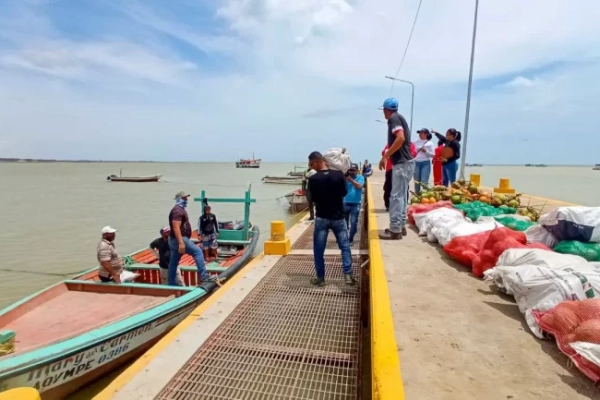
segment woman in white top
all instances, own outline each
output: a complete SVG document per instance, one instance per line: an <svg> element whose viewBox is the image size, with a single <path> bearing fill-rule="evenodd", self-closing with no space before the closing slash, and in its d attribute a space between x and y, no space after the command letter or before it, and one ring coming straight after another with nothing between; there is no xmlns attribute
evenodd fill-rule
<svg viewBox="0 0 600 400"><path fill-rule="evenodd" d="M419 139L414 142L417 153L415 160L415 168L414 173L415 189L416 193L419 193L421 189L420 183L428 184L429 182L431 171L431 161L434 156L435 151L434 144L431 140L432 136L428 129L424 128L417 132L419 135Z"/></svg>

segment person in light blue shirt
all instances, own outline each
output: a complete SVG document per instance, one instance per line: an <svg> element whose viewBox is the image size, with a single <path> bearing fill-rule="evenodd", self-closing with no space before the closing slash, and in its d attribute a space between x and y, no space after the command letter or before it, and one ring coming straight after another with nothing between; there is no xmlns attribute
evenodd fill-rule
<svg viewBox="0 0 600 400"><path fill-rule="evenodd" d="M362 199L363 189L365 182L364 176L358 174L359 166L353 162L346 173L347 194L344 199L344 209L349 231L349 237L350 245L353 244L354 237L357 231L358 219L360 211Z"/></svg>

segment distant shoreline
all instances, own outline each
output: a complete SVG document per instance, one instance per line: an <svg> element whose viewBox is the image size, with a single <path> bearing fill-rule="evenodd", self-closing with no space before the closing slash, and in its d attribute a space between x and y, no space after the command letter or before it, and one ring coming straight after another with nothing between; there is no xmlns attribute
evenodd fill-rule
<svg viewBox="0 0 600 400"><path fill-rule="evenodd" d="M77 160L55 159L16 158L4 158L0 157L0 163L232 163L235 161L161 161L139 160ZM467 165L467 167L474 168L481 168L499 166L520 166L535 167L538 165L524 164L486 164L482 165ZM543 164L544 166L553 167L592 167L595 165L589 164L571 164L567 165L563 164ZM290 162L286 161L282 162L275 162L267 162L267 163L296 164L299 162Z"/></svg>

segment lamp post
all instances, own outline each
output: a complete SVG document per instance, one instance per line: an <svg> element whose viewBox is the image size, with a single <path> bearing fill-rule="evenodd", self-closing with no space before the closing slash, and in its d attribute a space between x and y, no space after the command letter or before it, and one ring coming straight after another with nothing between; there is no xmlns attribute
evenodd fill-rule
<svg viewBox="0 0 600 400"><path fill-rule="evenodd" d="M390 76L385 76L386 79L390 79L391 80L405 83L410 84L412 89L411 100L411 109L410 126L410 130L412 134L413 121L414 101L414 84L411 82L406 80L400 79Z"/></svg>
<svg viewBox="0 0 600 400"><path fill-rule="evenodd" d="M459 175L461 179L464 179L464 173L466 161L467 149L467 141L469 122L470 110L471 96L474 62L476 39L477 28L478 12L479 0L475 0L474 21L473 26L472 43L471 50L470 67L468 83L468 88L466 106L464 132L463 138L462 153L460 169L460 173Z"/></svg>

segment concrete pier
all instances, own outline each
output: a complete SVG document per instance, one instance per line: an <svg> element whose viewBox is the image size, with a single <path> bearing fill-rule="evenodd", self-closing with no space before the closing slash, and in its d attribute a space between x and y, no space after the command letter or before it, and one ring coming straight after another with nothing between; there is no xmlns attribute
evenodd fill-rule
<svg viewBox="0 0 600 400"><path fill-rule="evenodd" d="M600 398L600 393L589 380L577 371L551 340L538 340L530 332L513 299L491 291L487 284L471 275L466 268L449 259L438 244L433 244L418 236L415 230L409 229L408 236L399 241L383 241L379 242L386 275L397 351L400 361L406 399L413 400L513 400L537 399L578 400ZM389 226L389 217L384 208L383 197L384 174L377 170L369 181L373 205L368 208L374 215L377 228L381 231ZM549 208L570 204L532 196L524 196L523 201L544 204Z"/></svg>

